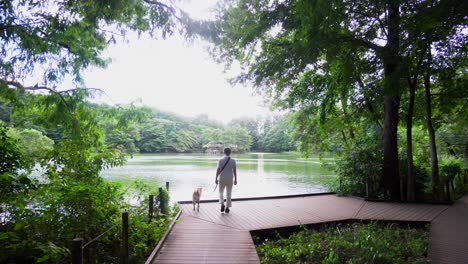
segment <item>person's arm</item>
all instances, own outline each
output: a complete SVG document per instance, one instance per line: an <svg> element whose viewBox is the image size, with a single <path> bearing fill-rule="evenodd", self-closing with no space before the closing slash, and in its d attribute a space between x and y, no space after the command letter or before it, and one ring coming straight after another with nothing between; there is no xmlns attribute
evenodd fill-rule
<svg viewBox="0 0 468 264"><path fill-rule="evenodd" d="M218 167L216 171L215 182L215 184L218 184L218 176L220 173L220 168Z"/></svg>
<svg viewBox="0 0 468 264"><path fill-rule="evenodd" d="M237 172L236 167L233 168L234 180L234 185L237 185Z"/></svg>

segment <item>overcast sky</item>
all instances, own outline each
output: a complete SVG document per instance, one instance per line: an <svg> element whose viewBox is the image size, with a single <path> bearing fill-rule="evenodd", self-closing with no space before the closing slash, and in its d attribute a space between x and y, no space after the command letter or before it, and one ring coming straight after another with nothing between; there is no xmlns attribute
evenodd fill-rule
<svg viewBox="0 0 468 264"><path fill-rule="evenodd" d="M129 43L118 43L112 46L106 51L106 55L112 59L112 63L105 69L93 69L85 72L85 80L87 87L97 87L105 91L107 95L100 99L114 104L127 103L141 99L143 104L157 108L161 110L174 112L186 116L194 116L205 113L211 118L222 121L225 123L234 118L245 116L253 117L266 115L271 111L262 104L263 98L254 95L254 89L250 87L237 86L233 88L227 81L228 75L223 74L223 65L216 64L205 50L203 44L198 41L192 44L185 42L180 36L174 36L164 39L132 38ZM211 17L209 10L217 0L193 0L184 3L182 7L194 17L201 18Z"/></svg>

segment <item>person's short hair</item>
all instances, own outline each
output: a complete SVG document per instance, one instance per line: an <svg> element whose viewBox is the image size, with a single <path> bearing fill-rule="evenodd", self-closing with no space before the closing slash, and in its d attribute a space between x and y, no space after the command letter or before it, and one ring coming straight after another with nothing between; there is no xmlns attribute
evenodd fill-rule
<svg viewBox="0 0 468 264"><path fill-rule="evenodd" d="M227 147L225 148L224 148L223 152L225 153L223 154L230 155L231 153L231 149Z"/></svg>

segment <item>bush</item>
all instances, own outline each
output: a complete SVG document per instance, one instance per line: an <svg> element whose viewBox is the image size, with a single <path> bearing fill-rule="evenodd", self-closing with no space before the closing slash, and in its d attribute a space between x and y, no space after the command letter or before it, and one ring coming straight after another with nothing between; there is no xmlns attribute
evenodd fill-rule
<svg viewBox="0 0 468 264"><path fill-rule="evenodd" d="M260 258L261 263L334 263L387 263L392 264L405 263L427 263L426 257L429 244L429 235L427 229L416 229L402 226L395 224L384 224L373 223L369 224L358 224L340 225L335 228L320 232L306 229L290 236L287 238L281 238L271 241L265 241L256 247Z"/></svg>
<svg viewBox="0 0 468 264"><path fill-rule="evenodd" d="M364 139L357 142L337 160L336 172L339 180L341 180L341 184L329 185L331 191L337 192L341 194L350 194L360 196L366 196L366 182L369 182L369 196L378 196L382 193L381 188L381 179L383 159L382 157L381 150L378 144L369 139Z"/></svg>
<svg viewBox="0 0 468 264"><path fill-rule="evenodd" d="M440 165L440 173L441 181L446 184L450 183L451 186L456 198L463 196L465 183L464 181L463 174L464 160L460 158L449 158L441 160Z"/></svg>
<svg viewBox="0 0 468 264"><path fill-rule="evenodd" d="M82 182L69 179L54 181L40 187L27 195L17 195L14 200L9 200L10 205L7 209L10 216L14 221L1 226L0 245L0 263L44 262L68 263L70 255L70 241L77 237L83 238L85 244L105 232L105 234L84 249L84 258L91 263L119 263L120 259L122 220L121 221L122 210L129 211L129 245L131 262L138 263L144 261L167 229L168 219L157 219L150 222L148 218L148 204L147 200L148 192L137 191L133 196L138 196L142 202L136 206L125 203L125 191L119 184L107 182L99 178L94 181ZM35 207L26 206L25 199L35 200Z"/></svg>
<svg viewBox="0 0 468 264"><path fill-rule="evenodd" d="M417 201L427 201L432 200L432 185L431 176L429 172L425 166L414 161L413 167L413 171L415 179L415 197ZM399 165L400 179L407 179L408 175L408 167L407 162L406 153L400 155ZM406 185L406 181L404 184Z"/></svg>

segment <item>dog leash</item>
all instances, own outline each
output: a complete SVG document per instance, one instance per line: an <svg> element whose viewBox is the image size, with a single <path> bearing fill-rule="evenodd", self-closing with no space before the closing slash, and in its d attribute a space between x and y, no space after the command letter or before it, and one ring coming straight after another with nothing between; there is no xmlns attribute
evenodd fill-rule
<svg viewBox="0 0 468 264"><path fill-rule="evenodd" d="M226 161L218 175L215 177L218 177L224 169L230 160L231 157L228 157L227 161ZM217 183L213 191L214 193L215 191L218 186L218 185Z"/></svg>

